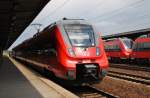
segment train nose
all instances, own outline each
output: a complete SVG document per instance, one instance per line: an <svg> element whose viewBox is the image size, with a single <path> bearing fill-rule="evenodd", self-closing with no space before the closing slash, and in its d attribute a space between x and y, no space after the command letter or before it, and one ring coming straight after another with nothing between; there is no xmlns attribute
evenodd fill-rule
<svg viewBox="0 0 150 98"><path fill-rule="evenodd" d="M131 51L128 51L124 54L128 56L131 54Z"/></svg>
<svg viewBox="0 0 150 98"><path fill-rule="evenodd" d="M78 64L77 67L77 78L80 79L85 79L87 80L90 79L88 80L92 79L96 79L97 81L98 77L98 66L95 64Z"/></svg>

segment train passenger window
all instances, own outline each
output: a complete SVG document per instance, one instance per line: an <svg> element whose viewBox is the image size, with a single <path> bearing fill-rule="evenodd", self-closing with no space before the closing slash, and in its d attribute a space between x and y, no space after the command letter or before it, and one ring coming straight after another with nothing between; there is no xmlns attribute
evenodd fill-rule
<svg viewBox="0 0 150 98"><path fill-rule="evenodd" d="M52 48L48 50L47 53L49 56L57 56L57 51L53 48Z"/></svg>
<svg viewBox="0 0 150 98"><path fill-rule="evenodd" d="M84 47L89 46L95 46L95 42L94 33L92 26L88 25L83 25L69 24L71 25L66 25L64 26L68 36L72 45L75 46L84 46L82 47L86 46Z"/></svg>
<svg viewBox="0 0 150 98"><path fill-rule="evenodd" d="M143 44L142 43L138 43L138 50L141 50L143 46Z"/></svg>
<svg viewBox="0 0 150 98"><path fill-rule="evenodd" d="M148 34L148 38L150 38L150 34Z"/></svg>
<svg viewBox="0 0 150 98"><path fill-rule="evenodd" d="M143 48L142 46L143 50L150 50L150 42L145 42L147 43L143 43Z"/></svg>
<svg viewBox="0 0 150 98"><path fill-rule="evenodd" d="M105 51L110 51L110 45L104 45Z"/></svg>
<svg viewBox="0 0 150 98"><path fill-rule="evenodd" d="M150 42L146 42L144 43L136 43L133 48L134 51L143 51L150 50Z"/></svg>
<svg viewBox="0 0 150 98"><path fill-rule="evenodd" d="M121 50L119 46L120 45L115 45L115 46L114 50L119 51Z"/></svg>
<svg viewBox="0 0 150 98"><path fill-rule="evenodd" d="M138 50L137 49L138 44L136 43L134 44L133 45L133 49L132 47L133 51L134 51Z"/></svg>
<svg viewBox="0 0 150 98"><path fill-rule="evenodd" d="M105 45L105 51L120 51L122 49L120 49L119 45Z"/></svg>

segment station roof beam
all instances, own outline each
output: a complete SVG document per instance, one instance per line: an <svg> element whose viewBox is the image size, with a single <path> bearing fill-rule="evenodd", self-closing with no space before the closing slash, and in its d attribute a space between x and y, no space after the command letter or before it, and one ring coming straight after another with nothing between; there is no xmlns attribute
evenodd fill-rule
<svg viewBox="0 0 150 98"><path fill-rule="evenodd" d="M33 20L38 14L42 9L50 0L0 0L0 48L5 49L9 48L10 46L18 37L25 29Z"/></svg>
<svg viewBox="0 0 150 98"><path fill-rule="evenodd" d="M145 34L150 34L150 28L146 28L148 29L144 29L132 31L126 32L115 34L103 36L102 37L104 40L113 38L126 37L130 38L134 40L138 37Z"/></svg>

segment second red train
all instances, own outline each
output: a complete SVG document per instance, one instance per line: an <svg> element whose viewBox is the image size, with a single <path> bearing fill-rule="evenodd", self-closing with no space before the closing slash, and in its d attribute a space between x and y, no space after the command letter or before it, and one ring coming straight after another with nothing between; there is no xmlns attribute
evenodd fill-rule
<svg viewBox="0 0 150 98"><path fill-rule="evenodd" d="M111 39L104 41L104 45L106 53L110 61L111 62L124 63L124 61L129 63L146 64L150 64L150 34L146 34L148 35L143 35L139 37L134 41L130 40L132 39L126 38L119 38Z"/></svg>

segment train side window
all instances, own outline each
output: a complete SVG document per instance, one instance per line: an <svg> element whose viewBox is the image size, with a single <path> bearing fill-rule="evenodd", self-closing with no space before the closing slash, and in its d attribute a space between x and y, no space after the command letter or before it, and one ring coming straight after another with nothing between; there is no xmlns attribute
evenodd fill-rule
<svg viewBox="0 0 150 98"><path fill-rule="evenodd" d="M109 46L108 45L104 45L104 47L105 51L109 51Z"/></svg>
<svg viewBox="0 0 150 98"><path fill-rule="evenodd" d="M104 45L105 51L110 51L110 45Z"/></svg>
<svg viewBox="0 0 150 98"><path fill-rule="evenodd" d="M53 48L52 48L48 50L47 54L50 56L56 56L57 54L56 50Z"/></svg>
<svg viewBox="0 0 150 98"><path fill-rule="evenodd" d="M150 43L148 42L144 42L146 43L136 43L133 48L134 51L143 51L150 50Z"/></svg>
<svg viewBox="0 0 150 98"><path fill-rule="evenodd" d="M148 34L148 38L150 38L150 34Z"/></svg>
<svg viewBox="0 0 150 98"><path fill-rule="evenodd" d="M104 48L105 46L105 51L120 51L121 50L119 46L120 45L105 45Z"/></svg>
<svg viewBox="0 0 150 98"><path fill-rule="evenodd" d="M53 43L50 44L50 42L46 44L50 46L51 47L48 47L47 55L48 54L50 56L57 56L56 46L57 48L56 43L56 39L54 35Z"/></svg>
<svg viewBox="0 0 150 98"><path fill-rule="evenodd" d="M138 43L138 50L141 50L143 46L142 47L143 44L142 43Z"/></svg>
<svg viewBox="0 0 150 98"><path fill-rule="evenodd" d="M115 49L116 51L120 51L121 50L118 44L117 46L116 44Z"/></svg>
<svg viewBox="0 0 150 98"><path fill-rule="evenodd" d="M114 46L112 45L110 45L109 50L109 51L113 51L114 50Z"/></svg>
<svg viewBox="0 0 150 98"><path fill-rule="evenodd" d="M133 49L132 47L133 51L137 51L138 46L137 48L138 44L137 43L133 44Z"/></svg>
<svg viewBox="0 0 150 98"><path fill-rule="evenodd" d="M142 46L143 50L150 50L150 42L145 42L147 43L143 43L143 48Z"/></svg>

